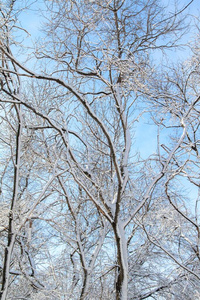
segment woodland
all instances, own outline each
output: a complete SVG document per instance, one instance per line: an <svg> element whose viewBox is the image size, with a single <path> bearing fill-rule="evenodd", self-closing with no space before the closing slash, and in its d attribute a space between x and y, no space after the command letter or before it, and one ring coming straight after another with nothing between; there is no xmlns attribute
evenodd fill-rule
<svg viewBox="0 0 200 300"><path fill-rule="evenodd" d="M199 1L123 0L50 0L30 1L1 0L0 5L0 284L0 300L7 300L173 300L191 300L200 299L200 48L200 21L197 6Z"/></svg>

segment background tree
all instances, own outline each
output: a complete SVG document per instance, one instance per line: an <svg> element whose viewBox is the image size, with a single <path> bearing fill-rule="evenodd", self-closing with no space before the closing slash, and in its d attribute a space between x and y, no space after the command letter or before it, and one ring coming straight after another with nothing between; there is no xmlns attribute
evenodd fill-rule
<svg viewBox="0 0 200 300"><path fill-rule="evenodd" d="M46 20L44 36L34 53L37 60L36 71L32 71L14 57L10 49L10 35L1 43L2 67L1 102L10 107L15 125L11 129L13 141L6 142L13 151L10 156L14 162L11 170L4 169L2 174L10 174L12 169L15 175L8 180L14 184L9 202L6 198L6 203L9 208L8 223L8 232L4 242L5 254L2 260L2 299L13 296L28 299L73 299L146 299L152 297L181 299L186 280L189 287L184 296L189 299L198 295L199 267L199 251L198 198L196 204L196 212L188 209L188 199L177 183L185 180L198 187L197 177L198 169L198 128L199 98L194 79L198 81L198 55L196 55L195 73L190 67L179 67L180 73L165 70L165 75L158 71L153 61L157 51L174 47L184 31L183 21L180 17L184 9L167 16L164 8L156 1L111 1L46 1ZM144 159L138 152L134 143L134 133L137 129L137 123L144 114L157 130L157 149L152 149L152 154ZM12 286L12 261L19 249L26 258L22 267L21 260L14 263L20 269L14 282L21 286L26 281L30 283L28 291L21 291L20 295ZM12 19L9 11L14 12L12 3L11 10L5 9L2 14L7 23L2 29L4 35ZM7 114L6 124L11 124L11 116ZM30 252L36 262L33 266Z"/></svg>

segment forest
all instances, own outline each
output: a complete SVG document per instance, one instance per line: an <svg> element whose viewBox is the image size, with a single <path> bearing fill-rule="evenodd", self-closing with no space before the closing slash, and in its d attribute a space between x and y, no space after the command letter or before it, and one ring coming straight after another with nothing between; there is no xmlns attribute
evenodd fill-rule
<svg viewBox="0 0 200 300"><path fill-rule="evenodd" d="M136 0L0 0L0 300L7 300L178 300L200 300L200 24L198 1Z"/></svg>

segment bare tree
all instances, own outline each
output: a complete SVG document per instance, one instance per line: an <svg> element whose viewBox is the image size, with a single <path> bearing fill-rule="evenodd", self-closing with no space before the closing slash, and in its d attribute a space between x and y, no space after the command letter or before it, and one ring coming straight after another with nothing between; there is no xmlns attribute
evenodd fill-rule
<svg viewBox="0 0 200 300"><path fill-rule="evenodd" d="M11 260L19 246L27 256L25 269L18 261L21 276L34 288L23 294L24 299L50 298L83 299L146 299L152 296L169 298L179 299L184 281L188 278L188 285L195 285L198 294L199 268L199 254L198 195L195 214L189 211L187 198L176 183L184 179L199 188L198 177L199 142L198 131L199 95L194 82L198 81L198 57L194 70L189 67L158 74L152 60L155 56L154 51L175 47L184 30L183 20L180 18L184 8L167 17L164 8L156 0L144 1L83 1L46 1L46 21L43 39L38 44L34 54L37 60L37 72L20 63L11 52L9 36L0 43L2 67L1 92L3 105L12 112L13 116L7 116L3 123L11 124L10 117L16 122L11 130L14 141L5 141L12 149L9 160L13 161L13 178L8 179L13 183L9 207L7 234L2 270L2 299L6 299L11 282L12 266ZM147 115L149 120L157 130L157 150L144 160L134 146L134 132L142 115ZM19 237L24 229L26 237L26 246ZM39 262L33 268L31 251ZM23 197L26 191L32 200L28 204ZM25 174L25 187L21 182L23 169ZM2 12L3 20L7 20L8 12ZM60 262L62 257L65 261L67 272ZM21 202L26 208L22 213L19 208ZM43 259L46 263L43 271L40 265ZM187 246L189 252L186 256L183 249ZM28 263L31 273L25 272ZM6 34L7 22L2 30ZM3 175L11 171L4 168ZM21 80L27 80L22 88ZM31 187L31 179L35 181Z"/></svg>

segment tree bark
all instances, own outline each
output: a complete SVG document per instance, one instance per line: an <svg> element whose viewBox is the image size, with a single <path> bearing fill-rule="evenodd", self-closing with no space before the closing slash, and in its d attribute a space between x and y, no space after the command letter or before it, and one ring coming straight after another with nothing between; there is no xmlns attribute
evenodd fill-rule
<svg viewBox="0 0 200 300"><path fill-rule="evenodd" d="M9 282L9 278L10 264L14 245L16 236L15 229L14 219L15 215L15 208L17 200L18 193L19 177L20 155L21 155L21 136L22 126L21 113L20 106L15 106L16 111L18 119L18 125L16 137L16 152L15 157L14 172L13 193L13 194L10 207L9 219L8 232L8 236L7 247L5 248L5 252L3 268L2 273L2 285L0 295L0 299L2 300L6 300L8 290Z"/></svg>
<svg viewBox="0 0 200 300"><path fill-rule="evenodd" d="M116 300L127 300L128 288L128 268L127 247L127 241L125 235L125 231L123 226L119 220L118 222L113 225L113 228L115 236L117 248L117 259L118 269L116 283Z"/></svg>

